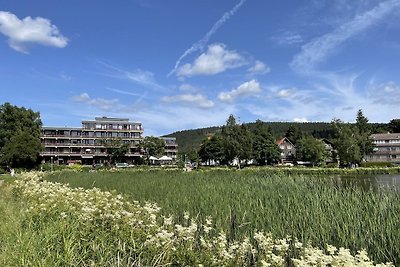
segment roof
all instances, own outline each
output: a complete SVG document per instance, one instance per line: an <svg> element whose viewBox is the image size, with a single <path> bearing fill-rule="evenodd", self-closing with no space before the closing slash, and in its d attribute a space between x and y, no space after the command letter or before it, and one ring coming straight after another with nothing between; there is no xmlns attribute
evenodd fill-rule
<svg viewBox="0 0 400 267"><path fill-rule="evenodd" d="M400 140L400 133L385 133L383 134L372 134L371 137L372 139L377 140L381 140L396 139Z"/></svg>
<svg viewBox="0 0 400 267"><path fill-rule="evenodd" d="M278 146L279 145L286 141L287 142L291 144L292 145L293 145L291 141L286 137L284 137L280 139L279 138L276 142Z"/></svg>
<svg viewBox="0 0 400 267"><path fill-rule="evenodd" d="M159 158L159 160L171 160L173 159L167 156L161 156L163 157Z"/></svg>
<svg viewBox="0 0 400 267"><path fill-rule="evenodd" d="M59 126L61 127L56 126L52 127L54 126L45 126L41 128L44 130L77 130L81 131L83 129L80 127L73 127Z"/></svg>

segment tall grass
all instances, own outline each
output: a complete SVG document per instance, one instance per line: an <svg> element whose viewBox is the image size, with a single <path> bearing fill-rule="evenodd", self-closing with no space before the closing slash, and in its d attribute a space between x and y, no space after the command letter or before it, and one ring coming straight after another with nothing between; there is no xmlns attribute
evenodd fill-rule
<svg viewBox="0 0 400 267"><path fill-rule="evenodd" d="M152 266L307 266L394 266L390 263L374 265L369 258L367 252L363 250L351 254L349 250L343 247L337 248L325 243L322 250L289 237L280 239L273 238L270 234L264 231L255 231L252 236L241 238L232 238L212 227L212 219L208 218L204 224L198 223L186 213L182 224L173 224L173 218L160 215L160 209L156 204L150 203L141 204L127 201L122 195L116 195L97 189L72 188L61 184L41 180L43 174L33 173L26 173L19 176L16 181L0 188L0 210L5 216L0 217L0 266Z"/></svg>
<svg viewBox="0 0 400 267"><path fill-rule="evenodd" d="M66 172L53 173L45 178L51 181L68 183L73 187L81 187L88 188L95 187L124 194L133 200L157 202L165 215L175 215L178 224L182 221L186 211L203 222L208 215L212 217L216 228L225 230L231 240L251 235L257 230L270 231L276 238L282 238L288 235L298 238L303 243L312 242L313 245L322 247L328 243L340 247L346 247L354 251L365 248L373 260L380 262L390 261L400 265L400 193L394 189L378 190L363 190L355 186L343 186L336 180L294 175L274 175L269 172L250 170L235 171L221 170L186 173L179 171L131 171L84 173Z"/></svg>

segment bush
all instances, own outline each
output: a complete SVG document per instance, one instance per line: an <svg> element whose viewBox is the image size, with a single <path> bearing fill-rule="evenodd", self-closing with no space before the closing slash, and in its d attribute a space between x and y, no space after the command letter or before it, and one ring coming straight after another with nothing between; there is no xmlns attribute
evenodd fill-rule
<svg viewBox="0 0 400 267"><path fill-rule="evenodd" d="M394 167L394 165L390 162L363 162L359 165L362 167Z"/></svg>

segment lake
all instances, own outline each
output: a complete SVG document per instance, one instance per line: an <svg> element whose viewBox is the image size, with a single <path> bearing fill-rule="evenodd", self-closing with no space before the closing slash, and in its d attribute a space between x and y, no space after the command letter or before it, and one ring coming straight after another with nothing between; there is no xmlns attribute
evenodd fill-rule
<svg viewBox="0 0 400 267"><path fill-rule="evenodd" d="M400 190L400 174L389 174L373 175L369 174L365 175L341 175L329 176L336 179L341 185L346 186L353 186L355 185L363 188L367 190L371 189L375 190L381 188L396 188L396 190Z"/></svg>

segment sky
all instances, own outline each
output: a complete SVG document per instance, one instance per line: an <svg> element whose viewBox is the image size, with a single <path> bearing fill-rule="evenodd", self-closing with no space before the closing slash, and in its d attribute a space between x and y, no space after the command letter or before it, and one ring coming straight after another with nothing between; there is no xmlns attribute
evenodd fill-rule
<svg viewBox="0 0 400 267"><path fill-rule="evenodd" d="M117 1L93 0L52 1L48 0L0 0L0 103L8 102L38 111L45 126L79 127L82 120L93 119L97 116L120 117L141 122L147 135L162 135L181 130L223 125L231 113L242 123L258 120L267 121L312 122L339 119L348 122L354 121L359 108L371 122L387 122L400 116L400 0L360 0L356 1L334 0L265 1L261 0L121 0Z"/></svg>

